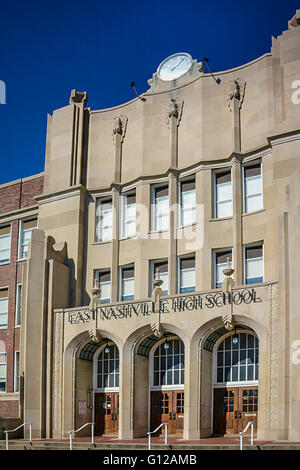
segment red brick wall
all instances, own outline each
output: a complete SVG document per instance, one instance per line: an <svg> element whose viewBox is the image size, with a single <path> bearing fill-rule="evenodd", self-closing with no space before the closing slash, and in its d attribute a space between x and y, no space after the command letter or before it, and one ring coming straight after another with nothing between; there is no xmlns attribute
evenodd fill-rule
<svg viewBox="0 0 300 470"><path fill-rule="evenodd" d="M9 264L0 265L0 287L8 286L9 295L8 302L8 327L4 329L0 329L0 340L5 343L7 363L7 374L6 391L11 394L14 390L14 351L20 351L20 327L15 327L15 314L16 284L22 282L22 270L23 266L26 261L18 261L19 220L16 219L11 222L11 243L10 260ZM43 175L36 178L26 181L20 181L15 184L10 185L0 189L0 215L18 209L38 205L33 197L43 192ZM18 407L18 400L14 401L5 400L5 393L0 394L0 417L18 417L19 410Z"/></svg>
<svg viewBox="0 0 300 470"><path fill-rule="evenodd" d="M6 400L1 400L0 403L0 416L3 417L18 418L19 416L19 402L16 400Z"/></svg>

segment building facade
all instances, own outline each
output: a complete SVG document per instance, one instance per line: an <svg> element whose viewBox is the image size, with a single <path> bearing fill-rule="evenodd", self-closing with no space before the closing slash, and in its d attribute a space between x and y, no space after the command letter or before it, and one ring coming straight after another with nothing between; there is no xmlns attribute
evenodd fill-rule
<svg viewBox="0 0 300 470"><path fill-rule="evenodd" d="M13 351L19 351L20 394L18 416L21 422L32 422L34 437L62 438L69 431L93 420L97 434L116 434L121 440L141 436L166 421L171 434L182 435L184 439L197 439L217 434L236 434L252 419L258 438L300 440L300 319L297 303L300 263L299 243L300 233L300 92L300 13L299 9L283 33L272 41L271 52L239 67L212 75L206 72L205 65L185 53L175 54L163 61L148 83L150 88L140 97L114 108L94 110L87 107L87 93L72 90L69 104L48 115L45 168L43 182L24 211L38 216L38 229L28 222L24 246L26 260L18 264L11 253L11 265L1 267L1 291L7 288L5 269L17 272L13 286L21 283L20 340L11 350L10 341L14 332L13 320L1 330L2 358L7 353L7 368L12 366ZM23 218L22 211L7 207L0 219L3 241L7 235L7 221L14 217ZM14 387L6 369L7 387L0 392L1 407ZM36 176L32 180L42 182L42 176Z"/></svg>

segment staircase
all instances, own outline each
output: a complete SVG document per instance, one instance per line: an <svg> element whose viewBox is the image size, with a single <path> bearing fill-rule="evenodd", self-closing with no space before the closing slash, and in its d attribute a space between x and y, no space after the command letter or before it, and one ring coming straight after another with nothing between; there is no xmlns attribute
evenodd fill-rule
<svg viewBox="0 0 300 470"><path fill-rule="evenodd" d="M27 440L19 439L13 440L9 440L9 450L56 450L69 450L69 442L65 440L64 441L52 440L33 440L32 444ZM151 450L166 450L170 451L175 450L185 451L190 450L194 451L209 450L239 450L239 444L225 443L223 444L178 443L170 444L166 446L163 444L153 443L151 446ZM130 443L114 442L96 443L93 445L89 442L79 442L73 441L73 450L100 450L104 451L117 450L148 450L147 443ZM279 443L273 442L274 443L256 444L253 446L246 444L243 446L244 450L300 450L300 444ZM5 440L0 440L0 451L5 449Z"/></svg>

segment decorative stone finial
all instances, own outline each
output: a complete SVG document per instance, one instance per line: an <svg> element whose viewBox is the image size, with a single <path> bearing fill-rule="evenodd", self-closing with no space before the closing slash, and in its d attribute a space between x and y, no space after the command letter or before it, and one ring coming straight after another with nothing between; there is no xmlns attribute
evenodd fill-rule
<svg viewBox="0 0 300 470"><path fill-rule="evenodd" d="M98 282L96 278L95 277L94 284L94 285L92 289L91 290L92 295L94 296L98 296L100 294L101 290L98 285Z"/></svg>
<svg viewBox="0 0 300 470"><path fill-rule="evenodd" d="M227 103L230 110L234 99L238 100L239 102L239 109L240 107L241 109L245 94L246 81L245 80L241 78L236 78L238 79L231 80L228 85L227 98Z"/></svg>
<svg viewBox="0 0 300 470"><path fill-rule="evenodd" d="M168 106L168 111L167 124L170 129L170 124L172 117L176 118L178 127L182 116L183 105L184 101L182 99L178 98L171 98L171 99Z"/></svg>
<svg viewBox="0 0 300 470"><path fill-rule="evenodd" d="M163 284L163 280L161 280L159 272L159 268L156 268L154 281L153 282L154 287L159 287Z"/></svg>
<svg viewBox="0 0 300 470"><path fill-rule="evenodd" d="M113 142L115 139L116 134L120 134L121 136L121 142L123 142L127 128L128 118L126 115L122 115L114 117L112 123L112 128Z"/></svg>
<svg viewBox="0 0 300 470"><path fill-rule="evenodd" d="M72 92L71 93L69 101L70 104L74 103L78 104L82 103L85 107L85 105L88 100L88 96L87 92L80 92L75 89L74 89L70 91Z"/></svg>

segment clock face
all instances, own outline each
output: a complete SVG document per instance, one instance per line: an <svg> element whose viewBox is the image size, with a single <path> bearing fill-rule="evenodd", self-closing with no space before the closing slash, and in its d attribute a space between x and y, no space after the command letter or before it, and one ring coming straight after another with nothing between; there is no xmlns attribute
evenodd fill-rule
<svg viewBox="0 0 300 470"><path fill-rule="evenodd" d="M187 72L190 68L192 64L192 58L189 54L185 53L177 53L172 55L167 58L160 64L158 68L157 73L160 79L164 81L170 81L178 78Z"/></svg>

